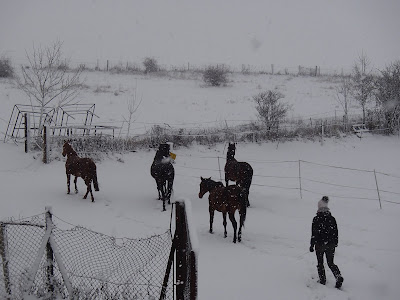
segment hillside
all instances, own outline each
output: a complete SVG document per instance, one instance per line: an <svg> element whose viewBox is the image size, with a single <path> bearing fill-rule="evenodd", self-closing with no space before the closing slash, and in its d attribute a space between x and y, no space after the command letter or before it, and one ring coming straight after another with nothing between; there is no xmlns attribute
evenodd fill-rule
<svg viewBox="0 0 400 300"><path fill-rule="evenodd" d="M128 118L128 103L136 93L137 105L142 100L134 117L135 121L129 135L139 134L148 130L155 124L175 128L202 128L231 126L246 123L257 120L255 105L252 97L263 91L277 89L285 96L282 101L292 106L287 117L291 119L297 119L301 118L306 122L321 118L331 118L342 119L343 110L336 98L336 88L338 81L335 77L306 77L302 76L257 74L257 75L230 74L228 86L220 87L206 87L201 79L201 75L189 73L170 72L162 76L152 75L140 75L112 74L104 72L84 72L82 76L85 80L84 88L76 100L81 104L95 104L95 116L92 124L98 124L122 127L118 134L125 136L127 132L127 123L122 121ZM29 99L9 80L1 79L0 84L0 96L2 107L0 114L0 133L5 133L12 109L15 104L30 104ZM351 103L349 114L360 114L358 103ZM70 125L75 121L71 120Z"/></svg>

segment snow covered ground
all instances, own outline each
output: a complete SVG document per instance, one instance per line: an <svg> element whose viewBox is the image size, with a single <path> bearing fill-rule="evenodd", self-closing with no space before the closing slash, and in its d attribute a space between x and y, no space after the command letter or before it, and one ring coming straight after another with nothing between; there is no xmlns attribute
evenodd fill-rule
<svg viewBox="0 0 400 300"><path fill-rule="evenodd" d="M228 238L223 238L222 215L215 214L214 235L208 232L208 198L198 199L200 176L220 180L219 168L223 169L227 145L221 144L212 147L196 146L176 149L174 199L187 198L192 202L192 214L199 241L199 299L361 299L366 300L397 299L400 294L399 278L400 268L400 241L397 234L400 224L400 205L391 202L400 203L400 163L398 159L400 140L397 136L383 136L367 135L361 139L354 136L321 140L237 145L236 159L251 163L255 174L250 193L250 205L241 243L232 244L232 227L228 220ZM169 227L170 212L161 212L162 203L156 199L157 193L155 183L149 173L155 150L142 150L132 153L111 155L97 163L100 191L95 193L95 203L82 199L85 188L82 180L78 180L79 194L66 195L66 179L63 159L53 161L47 165L42 164L37 153L24 154L22 144L0 143L0 180L1 202L0 219L28 217L43 212L46 206L52 206L54 214L65 221L117 237L144 237L163 232ZM126 101L136 85L144 97L137 122L148 124L162 122L177 123L217 121L228 119L244 120L255 119L254 105L249 98L259 91L279 86L287 96L285 100L294 105L292 116L308 116L337 110L332 83L313 78L276 76L245 77L231 81L230 86L218 89L202 87L200 81L90 73L88 78L86 91L81 94L84 103L96 103L96 110L102 121L118 122L126 111ZM335 259L342 272L344 282L342 291L335 289L333 276L327 268L327 286L318 285L315 254L308 252L312 219L317 209L317 202L325 193L331 197L330 208L338 223L339 231L339 245ZM12 106L27 100L10 82L2 81L0 90L1 108L0 133L4 134ZM383 201L380 209L373 170L377 171L377 179L380 189L393 193L380 192ZM95 93L96 86L105 86L109 92ZM299 159L302 181L302 196L299 189Z"/></svg>

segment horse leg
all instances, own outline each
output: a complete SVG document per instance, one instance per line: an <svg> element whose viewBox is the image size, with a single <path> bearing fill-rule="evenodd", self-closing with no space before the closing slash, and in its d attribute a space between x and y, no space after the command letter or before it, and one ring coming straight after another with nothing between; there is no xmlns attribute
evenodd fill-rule
<svg viewBox="0 0 400 300"><path fill-rule="evenodd" d="M172 203L170 201L170 199L172 194L173 180L168 180L167 187L167 194L168 204Z"/></svg>
<svg viewBox="0 0 400 300"><path fill-rule="evenodd" d="M90 194L91 194L91 199L93 203L94 201L94 197L91 186L91 181L89 178L87 184Z"/></svg>
<svg viewBox="0 0 400 300"><path fill-rule="evenodd" d="M161 193L161 198L163 202L163 211L166 211L165 204L166 197L165 190L165 182L162 181L164 180L157 180L157 188L159 192L160 195Z"/></svg>
<svg viewBox="0 0 400 300"><path fill-rule="evenodd" d="M227 226L226 215L227 213L226 212L222 212L223 218L224 234L224 238L228 237L227 236L227 232L226 227Z"/></svg>
<svg viewBox="0 0 400 300"><path fill-rule="evenodd" d="M84 180L86 185L87 185L87 189L86 193L83 198L84 199L86 199L88 194L89 194L90 191L92 202L94 202L94 199L91 187L91 181L90 179L86 179Z"/></svg>
<svg viewBox="0 0 400 300"><path fill-rule="evenodd" d="M238 242L241 242L242 226L244 225L244 218L243 213L240 212L240 221L238 233Z"/></svg>
<svg viewBox="0 0 400 300"><path fill-rule="evenodd" d="M67 178L67 194L70 194L70 180L71 174L66 174Z"/></svg>
<svg viewBox="0 0 400 300"><path fill-rule="evenodd" d="M233 243L236 243L237 235L237 223L235 219L235 215L234 217L235 212L229 212L229 219L230 219L234 230L234 234Z"/></svg>
<svg viewBox="0 0 400 300"><path fill-rule="evenodd" d="M210 226L209 233L213 233L213 225L214 213L214 209L210 208L209 207L210 222L209 220Z"/></svg>
<svg viewBox="0 0 400 300"><path fill-rule="evenodd" d="M77 182L78 177L76 175L74 179L75 189L75 190L76 195L78 193Z"/></svg>

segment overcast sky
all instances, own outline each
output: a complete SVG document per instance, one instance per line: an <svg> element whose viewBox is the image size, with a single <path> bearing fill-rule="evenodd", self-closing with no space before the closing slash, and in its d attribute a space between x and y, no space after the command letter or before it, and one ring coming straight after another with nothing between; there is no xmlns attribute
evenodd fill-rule
<svg viewBox="0 0 400 300"><path fill-rule="evenodd" d="M165 0L154 1L150 0L64 0L0 0L0 55L5 55L20 63L25 57L25 51L32 52L32 44L46 46L57 40L62 41L65 55L73 61L92 62L99 60L142 62L143 58L149 56L157 58L158 62L165 65L204 64L224 63L236 66L243 64L284 66L291 68L299 65L326 68L350 68L361 53L366 54L373 67L381 69L390 63L400 59L400 0L195 0L191 1Z"/></svg>

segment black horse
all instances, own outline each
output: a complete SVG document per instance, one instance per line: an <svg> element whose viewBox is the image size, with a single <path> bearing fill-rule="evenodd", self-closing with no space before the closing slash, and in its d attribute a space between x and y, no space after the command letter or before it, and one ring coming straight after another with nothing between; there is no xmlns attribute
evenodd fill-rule
<svg viewBox="0 0 400 300"><path fill-rule="evenodd" d="M245 191L246 197L247 206L249 207L250 205L248 197L253 175L253 170L250 164L246 162L239 162L234 158L235 154L236 147L235 143L229 143L227 154L226 162L224 170L225 172L225 176L226 186L228 186L229 180L233 181Z"/></svg>
<svg viewBox="0 0 400 300"><path fill-rule="evenodd" d="M170 205L170 201L173 185L175 175L174 168L171 162L170 153L170 144L160 144L155 156L150 170L151 176L155 179L160 200L163 200L163 211L166 211L165 204L167 200Z"/></svg>

